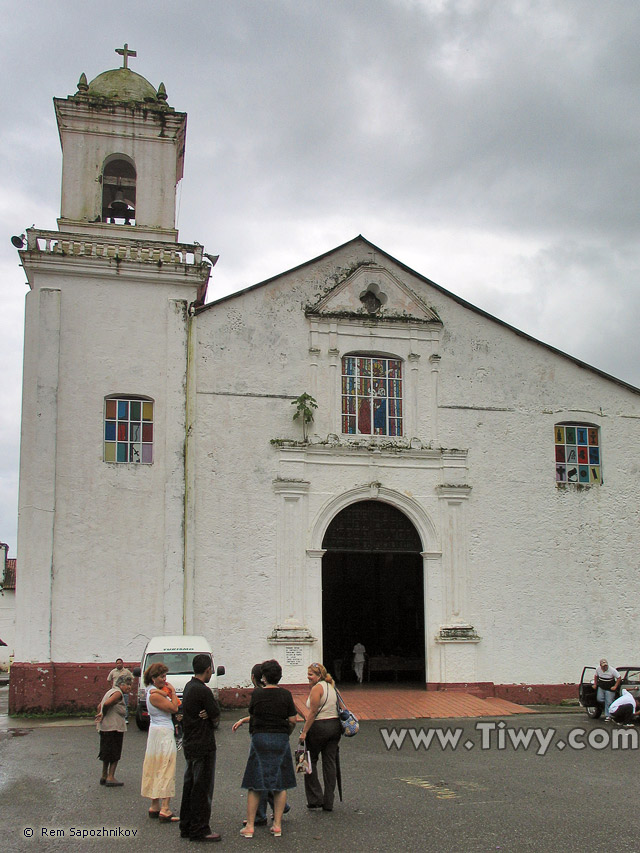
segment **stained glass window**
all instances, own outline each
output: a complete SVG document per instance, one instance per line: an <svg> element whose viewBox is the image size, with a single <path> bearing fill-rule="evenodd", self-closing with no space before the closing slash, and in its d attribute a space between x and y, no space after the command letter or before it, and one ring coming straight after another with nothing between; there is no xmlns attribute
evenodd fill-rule
<svg viewBox="0 0 640 853"><path fill-rule="evenodd" d="M397 436L402 436L402 360L375 356L354 355L342 357L342 433L347 434L359 434Z"/></svg>
<svg viewBox="0 0 640 853"><path fill-rule="evenodd" d="M593 426L581 424L558 424L554 426L555 448L556 482L561 483L600 484L602 480L601 471L601 458L599 429Z"/></svg>
<svg viewBox="0 0 640 853"><path fill-rule="evenodd" d="M105 402L104 435L104 462L152 464L153 459L154 405L152 401L128 398L107 398Z"/></svg>

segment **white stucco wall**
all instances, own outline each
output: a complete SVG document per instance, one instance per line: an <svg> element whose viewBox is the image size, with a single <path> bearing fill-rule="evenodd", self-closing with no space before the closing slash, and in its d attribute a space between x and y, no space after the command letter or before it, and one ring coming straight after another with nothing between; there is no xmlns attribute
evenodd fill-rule
<svg viewBox="0 0 640 853"><path fill-rule="evenodd" d="M492 681L496 683L558 683L575 680L583 664L606 654L610 659L627 660L640 583L637 579L639 477L627 454L638 438L639 395L467 308L387 259L377 261L437 311L444 328L434 336L413 334L408 345L402 326L366 324L359 329L339 318L314 340L304 307L317 301L354 263L371 260L370 245L355 242L314 263L204 310L197 318L197 395L195 519L194 631L209 636L228 673L227 684L246 683L250 664L266 656L282 656L283 649L266 642L274 627L291 613L319 639L322 628L318 524L329 503L364 497L376 482L383 491L369 493L415 513L425 549L428 681ZM405 414L416 448L398 452L317 445L298 450L273 447L269 439L302 437L289 400L308 390L319 404L312 430L321 439L340 434L339 363L343 353L368 349L407 358L407 346L413 358L405 364ZM589 422L601 427L604 485L588 488L556 487L553 426L560 421ZM473 645L435 643L441 624L471 623L482 639ZM285 680L300 680L307 662L321 654L318 644L306 646L303 666L285 671ZM273 487L277 479L297 481L299 494L283 497L284 486ZM464 452L443 455L439 448Z"/></svg>
<svg viewBox="0 0 640 853"><path fill-rule="evenodd" d="M72 258L62 270L55 268L58 258L46 257L34 260L31 275L34 289L27 296L27 336L21 469L19 536L23 570L18 581L19 625L16 654L18 660L95 661L137 658L149 636L182 633L185 398L187 306L196 296L196 285L184 280L184 270L159 269L152 275L141 265L118 266L114 261L76 267ZM104 397L113 394L142 395L154 400L154 461L152 465L103 462ZM56 352L57 362L47 359L48 393L43 397L42 366L37 353ZM55 299L55 325L36 321L43 306Z"/></svg>

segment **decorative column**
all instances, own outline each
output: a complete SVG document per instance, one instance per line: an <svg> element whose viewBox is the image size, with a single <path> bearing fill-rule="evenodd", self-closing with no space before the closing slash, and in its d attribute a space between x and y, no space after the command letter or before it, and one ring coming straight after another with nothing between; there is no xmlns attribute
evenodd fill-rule
<svg viewBox="0 0 640 853"><path fill-rule="evenodd" d="M307 481L278 479L273 482L274 491L279 498L279 506L277 522L276 555L276 625L268 640L273 643L309 643L315 641L304 621L306 597L306 565L305 532L307 527L306 498L311 484Z"/></svg>
<svg viewBox="0 0 640 853"><path fill-rule="evenodd" d="M306 587L305 622L314 638L315 646L309 645L306 650L307 656L305 663L306 668L312 662L321 659L323 635L322 630L323 603L322 594L322 560L326 552L324 549L307 549L306 554L306 570L305 581Z"/></svg>
<svg viewBox="0 0 640 853"><path fill-rule="evenodd" d="M440 624L441 618L443 596L442 585L442 572L441 568L442 558L441 551L426 552L420 552L423 560L423 598L425 629L424 641L425 645L425 682L439 681L439 662L437 656L437 648L434 644L431 627Z"/></svg>
<svg viewBox="0 0 640 853"><path fill-rule="evenodd" d="M310 330L309 353L310 376L309 393L316 400L318 396L318 368L321 351L319 344L319 338L318 325L317 321L312 321Z"/></svg>
<svg viewBox="0 0 640 853"><path fill-rule="evenodd" d="M474 627L465 618L467 611L468 562L468 527L466 514L467 502L472 488L466 485L442 485L437 488L439 498L442 503L442 562L443 622L434 641L441 647L440 664L440 681L450 683L467 683L476 681L476 646L481 641Z"/></svg>
<svg viewBox="0 0 640 853"><path fill-rule="evenodd" d="M410 437L420 435L419 404L420 397L419 388L419 367L420 355L414 351L408 354L409 375L405 378L410 380L405 395L405 400L411 401L411 408L407 407L406 415L408 420L406 424L406 434Z"/></svg>
<svg viewBox="0 0 640 853"><path fill-rule="evenodd" d="M466 608L467 564L467 529L465 513L465 505L471 490L470 486L439 486L437 489L439 498L443 504L442 510L442 545L443 557L445 620L446 624L455 625L465 625L462 615Z"/></svg>
<svg viewBox="0 0 640 853"><path fill-rule="evenodd" d="M430 439L435 447L438 445L439 428L438 417L439 370L440 366L441 356L434 353L428 358L431 365L431 432Z"/></svg>

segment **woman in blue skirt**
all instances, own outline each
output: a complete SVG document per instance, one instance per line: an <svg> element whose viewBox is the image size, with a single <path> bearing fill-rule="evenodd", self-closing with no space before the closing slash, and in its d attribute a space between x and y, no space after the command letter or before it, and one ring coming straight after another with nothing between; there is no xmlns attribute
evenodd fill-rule
<svg viewBox="0 0 640 853"><path fill-rule="evenodd" d="M289 734L295 725L297 714L291 693L277 685L282 676L282 668L275 659L262 663L262 687L258 687L253 691L249 707L251 743L250 752L241 787L247 789L247 823L240 832L243 837L253 838L255 817L262 791L272 791L274 795L274 818L271 830L274 836L281 836L281 821L286 802L286 790L297 787L289 739Z"/></svg>

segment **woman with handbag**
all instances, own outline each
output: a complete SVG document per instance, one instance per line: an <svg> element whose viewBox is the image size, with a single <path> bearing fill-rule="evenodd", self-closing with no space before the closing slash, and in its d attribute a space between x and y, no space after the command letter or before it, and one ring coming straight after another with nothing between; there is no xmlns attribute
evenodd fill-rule
<svg viewBox="0 0 640 853"><path fill-rule="evenodd" d="M241 787L247 789L247 817L245 826L239 832L243 837L252 838L254 834L255 820L262 792L273 792L274 819L270 830L276 838L282 835L281 822L286 802L286 790L297 787L289 739L290 732L295 725L297 714L291 693L277 685L282 676L282 668L276 660L268 660L261 665L263 687L256 687L252 694L249 707L251 742L250 752ZM235 731L243 720L233 725Z"/></svg>
<svg viewBox="0 0 640 853"><path fill-rule="evenodd" d="M337 773L337 758L342 729L338 714L338 702L333 678L321 663L313 663L309 666L307 676L311 689L307 702L308 712L300 738L305 744L310 754L312 765L312 774L305 774L305 789L308 808L329 811L333 810ZM324 791L318 776L318 760L321 755Z"/></svg>

